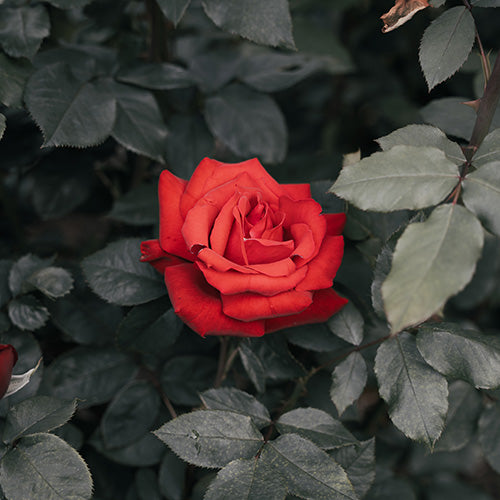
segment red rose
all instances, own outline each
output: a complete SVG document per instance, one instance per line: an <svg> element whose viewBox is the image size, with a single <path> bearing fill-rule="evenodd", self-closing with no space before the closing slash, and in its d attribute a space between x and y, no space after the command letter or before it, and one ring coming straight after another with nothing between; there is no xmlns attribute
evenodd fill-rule
<svg viewBox="0 0 500 500"><path fill-rule="evenodd" d="M12 371L13 367L16 363L18 358L17 352L13 346L8 344L0 344L0 398L3 397L7 390L12 376Z"/></svg>
<svg viewBox="0 0 500 500"><path fill-rule="evenodd" d="M200 163L189 181L182 180L164 169L159 180L160 226L159 240L151 240L141 243L142 261L148 262L164 274L169 295L175 311L185 323L201 335L234 335L248 337L260 336L283 328L309 323L324 322L348 301L338 296L331 287L343 254L343 238L340 234L345 223L345 214L321 214L321 206L312 199L309 184L278 184L255 159L236 164L227 164L206 158Z"/></svg>

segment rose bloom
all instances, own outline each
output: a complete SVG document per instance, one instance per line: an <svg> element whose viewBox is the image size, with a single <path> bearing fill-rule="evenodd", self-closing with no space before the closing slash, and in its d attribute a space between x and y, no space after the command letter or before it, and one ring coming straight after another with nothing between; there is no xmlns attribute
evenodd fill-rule
<svg viewBox="0 0 500 500"><path fill-rule="evenodd" d="M189 181L182 180L166 170L161 173L159 185L160 220L159 239L145 241L141 244L142 260L151 264L164 275L169 296L176 313L185 323L200 335L226 335L257 337L283 328L325 321L344 306L347 300L339 296L332 288L333 279L341 262L344 243L341 234L345 221L345 214L322 214L322 207L312 199L309 184L278 184L255 158L238 164L228 164L205 158L198 166Z"/></svg>
<svg viewBox="0 0 500 500"><path fill-rule="evenodd" d="M0 344L0 398L4 396L9 386L11 380L13 367L16 363L18 358L17 352L13 346L9 344Z"/></svg>

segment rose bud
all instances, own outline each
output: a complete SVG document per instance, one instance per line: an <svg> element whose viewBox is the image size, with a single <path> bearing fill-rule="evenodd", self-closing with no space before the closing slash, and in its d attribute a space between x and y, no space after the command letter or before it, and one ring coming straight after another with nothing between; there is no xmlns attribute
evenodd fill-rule
<svg viewBox="0 0 500 500"><path fill-rule="evenodd" d="M13 367L16 363L18 358L17 352L13 346L9 344L0 344L0 398L4 396L9 386L11 380Z"/></svg>

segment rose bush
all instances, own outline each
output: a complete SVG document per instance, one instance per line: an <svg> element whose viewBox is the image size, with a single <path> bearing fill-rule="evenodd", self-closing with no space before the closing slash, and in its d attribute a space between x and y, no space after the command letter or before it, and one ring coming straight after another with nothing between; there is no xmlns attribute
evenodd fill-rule
<svg viewBox="0 0 500 500"><path fill-rule="evenodd" d="M341 262L344 242L341 234L346 214L322 214L321 206L312 199L309 184L278 184L255 158L238 164L227 164L206 158L200 163L189 181L182 180L166 170L161 173L159 184L160 222L159 240L144 241L141 246L142 258L164 274L169 295L176 313L194 330L201 335L215 335L260 336L286 327L325 321L347 302L332 289L333 279Z"/></svg>
<svg viewBox="0 0 500 500"><path fill-rule="evenodd" d="M0 344L0 398L4 396L7 391L9 384L11 380L13 367L16 363L18 358L17 352L13 346L9 344Z"/></svg>

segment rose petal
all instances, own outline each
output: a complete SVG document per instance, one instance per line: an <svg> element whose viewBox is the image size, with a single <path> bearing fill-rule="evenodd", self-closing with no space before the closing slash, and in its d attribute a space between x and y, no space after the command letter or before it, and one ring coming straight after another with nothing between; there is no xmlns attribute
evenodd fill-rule
<svg viewBox="0 0 500 500"><path fill-rule="evenodd" d="M332 236L340 235L344 228L346 220L346 213L335 213L333 214L323 214L323 216L326 220L327 225L326 234Z"/></svg>
<svg viewBox="0 0 500 500"><path fill-rule="evenodd" d="M239 320L247 322L248 321L285 316L298 313L304 310L312 304L312 293L308 292L299 292L295 290L291 290L272 296L265 296L253 293L244 293L233 295L222 295L223 311L226 315Z"/></svg>
<svg viewBox="0 0 500 500"><path fill-rule="evenodd" d="M313 296L313 303L301 313L293 315L276 318L272 318L265 321L266 334L285 328L299 326L304 324L319 323L327 321L330 317L341 309L348 301L347 299L340 297L332 288L316 291Z"/></svg>
<svg viewBox="0 0 500 500"><path fill-rule="evenodd" d="M251 238L244 240L244 244L249 263L251 265L255 264L270 263L284 259L290 256L294 247L294 241L292 240L283 241L279 242L271 240Z"/></svg>
<svg viewBox="0 0 500 500"><path fill-rule="evenodd" d="M200 163L193 174L187 186L181 201L180 208L181 213L184 217L190 209L194 206L197 201L203 197L205 193L235 178L243 172L247 172L254 181L249 187L258 187L263 193L265 199L273 200L277 201L279 197L286 193L283 187L272 178L256 158L239 163L232 164L222 163L205 157Z"/></svg>
<svg viewBox="0 0 500 500"><path fill-rule="evenodd" d="M341 263L344 247L344 241L342 236L325 236L318 255L307 264L308 271L304 280L297 285L297 290L319 290L325 288L329 288L333 285L333 280Z"/></svg>
<svg viewBox="0 0 500 500"><path fill-rule="evenodd" d="M305 260L310 259L315 252L316 248L312 232L310 228L305 224L301 223L297 223L290 226L289 230L294 240L295 244L295 248L291 256L296 256L300 257Z"/></svg>
<svg viewBox="0 0 500 500"><path fill-rule="evenodd" d="M189 252L185 242L182 236L181 230L184 223L184 219L181 215L179 208L181 197L187 184L187 182L175 176L167 170L163 170L160 176L159 183L160 226L159 231L159 239L161 247L167 252L178 256L188 260L194 260L193 255Z"/></svg>
<svg viewBox="0 0 500 500"><path fill-rule="evenodd" d="M311 189L310 184L285 184L281 186L283 186L286 190L291 198L295 200L307 199L311 198Z"/></svg>
<svg viewBox="0 0 500 500"><path fill-rule="evenodd" d="M160 247L159 240L149 240L141 242L141 256L140 260L143 262L147 262L160 272L163 274L165 267L185 263L185 260L182 259L167 253Z"/></svg>
<svg viewBox="0 0 500 500"><path fill-rule="evenodd" d="M230 234L235 220L232 211L237 201L238 193L235 193L224 205L221 209L214 222L210 236L210 246L217 254L224 255Z"/></svg>
<svg viewBox="0 0 500 500"><path fill-rule="evenodd" d="M272 277L260 274L245 274L235 271L220 272L209 268L201 262L197 262L198 266L203 273L207 281L225 295L229 295L246 292L255 292L267 296L272 296L285 291L295 288L304 278L307 272L307 266L303 266L288 276L280 277Z"/></svg>
<svg viewBox="0 0 500 500"><path fill-rule="evenodd" d="M216 218L219 213L219 208L208 203L204 200L200 200L187 214L181 231L186 245L189 250L196 255L197 251L201 247L208 247L209 243L209 238L212 227Z"/></svg>
<svg viewBox="0 0 500 500"><path fill-rule="evenodd" d="M202 274L194 264L187 263L169 267L165 269L165 281L172 304L176 313L192 329L202 336L209 335L228 335L250 337L262 336L264 332L264 321L242 322L226 316L222 311L222 303L218 292L207 284Z"/></svg>

